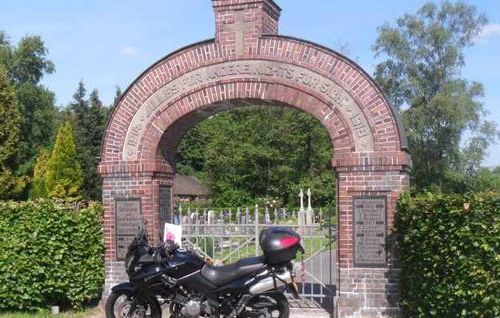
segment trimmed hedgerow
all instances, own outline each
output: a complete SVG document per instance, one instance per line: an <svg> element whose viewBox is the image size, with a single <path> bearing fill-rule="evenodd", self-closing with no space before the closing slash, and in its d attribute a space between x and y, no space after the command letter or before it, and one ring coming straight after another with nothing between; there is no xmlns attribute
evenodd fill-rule
<svg viewBox="0 0 500 318"><path fill-rule="evenodd" d="M500 193L493 193L458 195L446 195L429 193L412 197L408 194L402 195L398 203L395 231L402 271L400 282L401 302L404 317L500 317L500 285L499 281L500 263L499 249L500 245Z"/></svg>
<svg viewBox="0 0 500 318"><path fill-rule="evenodd" d="M79 207L49 200L22 202L0 202L0 310L32 310L54 305L78 307L98 297L104 281L104 268L103 257L104 249L102 229L102 206L96 203L91 203L83 207Z"/></svg>

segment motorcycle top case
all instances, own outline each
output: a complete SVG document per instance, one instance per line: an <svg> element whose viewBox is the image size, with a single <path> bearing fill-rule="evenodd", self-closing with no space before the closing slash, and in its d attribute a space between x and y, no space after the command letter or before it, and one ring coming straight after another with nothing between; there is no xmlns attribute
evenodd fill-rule
<svg viewBox="0 0 500 318"><path fill-rule="evenodd" d="M268 264L279 264L288 262L292 260L296 257L296 254L300 247L300 236L295 232L289 228L281 227L273 227L262 231L260 235L260 245L264 253L264 255Z"/></svg>

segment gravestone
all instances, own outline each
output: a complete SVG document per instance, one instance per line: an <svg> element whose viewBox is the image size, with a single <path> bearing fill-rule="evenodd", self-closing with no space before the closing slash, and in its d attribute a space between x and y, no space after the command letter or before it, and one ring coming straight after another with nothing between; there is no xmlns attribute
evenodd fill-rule
<svg viewBox="0 0 500 318"><path fill-rule="evenodd" d="M198 212L192 212L190 215L190 224L195 225L197 225L199 222L199 217Z"/></svg>
<svg viewBox="0 0 500 318"><path fill-rule="evenodd" d="M300 207L298 212L297 213L298 233L301 234L306 234L305 227L307 223L306 222L306 212L304 208L304 194L302 189L301 188L299 193L300 203Z"/></svg>
<svg viewBox="0 0 500 318"><path fill-rule="evenodd" d="M313 209L312 206L311 200L312 194L310 190L310 189L307 190L308 202L308 206L306 212L306 225L311 226L315 224L315 214ZM311 232L313 230L310 226L309 228L309 232Z"/></svg>
<svg viewBox="0 0 500 318"><path fill-rule="evenodd" d="M215 212L213 210L209 210L208 213L207 220L207 224L211 224L212 225L216 223L215 217L216 219Z"/></svg>
<svg viewBox="0 0 500 318"><path fill-rule="evenodd" d="M250 216L249 209L250 208L246 207L245 212L245 219L244 224L250 224L251 222Z"/></svg>
<svg viewBox="0 0 500 318"><path fill-rule="evenodd" d="M266 206L265 210L264 221L265 224L271 224L271 219L268 207Z"/></svg>
<svg viewBox="0 0 500 318"><path fill-rule="evenodd" d="M236 214L236 222L237 224L241 224L243 223L242 220L242 216L243 218L241 211L241 210L238 206Z"/></svg>

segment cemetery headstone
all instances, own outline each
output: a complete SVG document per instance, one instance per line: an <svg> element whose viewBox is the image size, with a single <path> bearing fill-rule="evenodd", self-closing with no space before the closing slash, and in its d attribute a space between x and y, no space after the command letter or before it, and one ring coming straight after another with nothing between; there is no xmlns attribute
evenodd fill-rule
<svg viewBox="0 0 500 318"><path fill-rule="evenodd" d="M207 220L207 224L211 225L215 224L216 220L215 222L215 212L213 210L209 210L208 213Z"/></svg>
<svg viewBox="0 0 500 318"><path fill-rule="evenodd" d="M263 223L267 224L271 224L271 220L269 210L267 206L266 205L265 212L265 217L264 215L265 222Z"/></svg>
<svg viewBox="0 0 500 318"><path fill-rule="evenodd" d="M236 217L236 222L237 224L241 224L243 223L242 220L242 215L240 207L237 208Z"/></svg>

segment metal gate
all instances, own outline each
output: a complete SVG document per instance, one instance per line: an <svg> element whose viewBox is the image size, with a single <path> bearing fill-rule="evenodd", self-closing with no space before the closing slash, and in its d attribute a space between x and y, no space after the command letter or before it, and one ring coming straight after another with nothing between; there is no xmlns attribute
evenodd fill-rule
<svg viewBox="0 0 500 318"><path fill-rule="evenodd" d="M336 228L333 224L332 210L324 215L322 211L304 211L301 217L301 210L297 214L284 211L274 211L273 216L268 210L260 211L257 206L251 213L247 208L243 214L239 208L234 216L229 208L217 211L205 211L201 213L189 211L183 215L179 216L183 229L183 244L185 248L192 249L223 264L229 264L246 257L258 256L262 254L258 240L260 232L265 228L283 226L290 227L301 235L301 243L306 252L302 259L297 259L294 264L301 300L290 299L291 307L322 308L333 315L334 309L334 301L336 294L337 279L336 262Z"/></svg>

